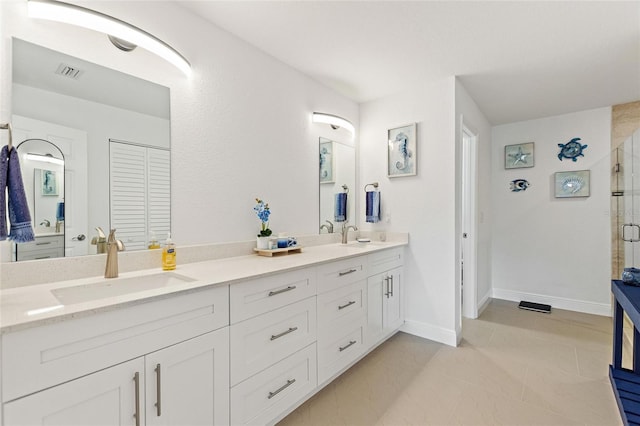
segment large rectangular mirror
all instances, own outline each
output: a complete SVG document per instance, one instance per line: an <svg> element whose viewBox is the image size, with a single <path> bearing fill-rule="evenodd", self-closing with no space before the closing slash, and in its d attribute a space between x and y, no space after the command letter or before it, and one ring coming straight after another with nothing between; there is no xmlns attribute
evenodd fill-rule
<svg viewBox="0 0 640 426"><path fill-rule="evenodd" d="M355 179L355 151L354 147L326 138L319 137L319 192L320 196L319 229L320 233L334 232L339 233L341 226L346 221L355 226L355 200L356 196Z"/></svg>
<svg viewBox="0 0 640 426"><path fill-rule="evenodd" d="M57 173L58 193L55 208L36 208L36 199L44 197L39 188L26 188L27 194L34 194L29 200L37 239L56 234L55 225L62 229L64 256L96 254L99 246L90 244L98 227L103 229L116 228L128 251L147 248L152 235L159 240L165 239L170 229L170 109L169 88L15 38L12 42L12 121L14 129L14 145L19 147L22 141L33 139L45 140L61 152L64 162L64 174ZM25 157L27 153L45 156L51 153L45 148L42 152L33 152L35 144L18 151L23 168L33 174L35 169L49 171L53 169ZM11 260L17 260L21 245L14 245ZM31 185L42 185L42 181L30 176Z"/></svg>

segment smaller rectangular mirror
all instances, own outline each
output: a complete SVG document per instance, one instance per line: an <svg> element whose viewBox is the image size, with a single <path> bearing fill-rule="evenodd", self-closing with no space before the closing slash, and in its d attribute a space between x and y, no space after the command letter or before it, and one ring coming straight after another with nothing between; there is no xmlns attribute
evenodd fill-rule
<svg viewBox="0 0 640 426"><path fill-rule="evenodd" d="M319 194L320 198L319 227L319 233L338 232L345 220L355 225L355 151L354 147L335 141L320 136L319 141Z"/></svg>

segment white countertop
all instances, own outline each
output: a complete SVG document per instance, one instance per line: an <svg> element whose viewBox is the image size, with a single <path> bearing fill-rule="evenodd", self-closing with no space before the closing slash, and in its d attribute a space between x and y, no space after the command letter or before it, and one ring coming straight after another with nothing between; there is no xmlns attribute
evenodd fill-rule
<svg viewBox="0 0 640 426"><path fill-rule="evenodd" d="M232 257L179 265L173 273L195 280L188 282L181 282L170 286L135 292L78 303L63 305L51 291L68 287L97 285L102 284L117 285L119 281L163 273L160 268L121 273L118 278L106 279L101 276L0 290L0 333L5 333L115 309L171 296L176 293L196 290L211 286L226 285L287 271L366 254L390 248L405 246L406 242L394 242L351 243L346 245L338 244L328 244L302 248L302 253L271 257L266 257L255 255Z"/></svg>

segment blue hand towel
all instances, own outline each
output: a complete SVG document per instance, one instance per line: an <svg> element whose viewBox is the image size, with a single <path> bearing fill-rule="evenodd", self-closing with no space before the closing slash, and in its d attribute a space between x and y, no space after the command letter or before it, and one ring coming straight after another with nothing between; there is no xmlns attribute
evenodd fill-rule
<svg viewBox="0 0 640 426"><path fill-rule="evenodd" d="M334 214L334 218L336 222L342 222L346 221L347 215L347 193L337 193L335 195Z"/></svg>
<svg viewBox="0 0 640 426"><path fill-rule="evenodd" d="M10 150L5 145L0 152L0 188L2 188L2 196L0 196L0 240L8 239L20 243L27 242L35 240L33 229L20 169L19 156L15 148ZM5 203L5 199L8 199L8 213L10 225L10 233L7 235Z"/></svg>
<svg viewBox="0 0 640 426"><path fill-rule="evenodd" d="M64 221L64 202L59 202L57 203L56 214L56 220L59 221Z"/></svg>
<svg viewBox="0 0 640 426"><path fill-rule="evenodd" d="M376 223L380 221L380 193L377 191L370 191L366 193L366 222L372 223Z"/></svg>

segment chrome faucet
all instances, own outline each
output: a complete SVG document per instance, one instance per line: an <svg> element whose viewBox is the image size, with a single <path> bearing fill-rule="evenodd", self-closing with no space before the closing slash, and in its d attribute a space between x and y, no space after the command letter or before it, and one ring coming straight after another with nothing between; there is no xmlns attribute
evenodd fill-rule
<svg viewBox="0 0 640 426"><path fill-rule="evenodd" d="M117 251L124 251L124 244L119 240L115 238L116 229L111 229L107 241L107 258L104 278L114 278L118 277L118 262Z"/></svg>
<svg viewBox="0 0 640 426"><path fill-rule="evenodd" d="M325 221L330 225L328 225L324 224L320 226L320 231L321 233L322 229L327 229L328 233L333 233L334 231L334 226L332 222L328 220Z"/></svg>
<svg viewBox="0 0 640 426"><path fill-rule="evenodd" d="M46 219L44 219L43 222L40 223L41 227L43 225L46 227L50 227L50 221Z"/></svg>
<svg viewBox="0 0 640 426"><path fill-rule="evenodd" d="M348 238L348 233L349 229L354 229L352 230L357 231L357 227L351 225L347 226L347 222L346 220L343 224L341 233L342 235L342 244L347 244Z"/></svg>

